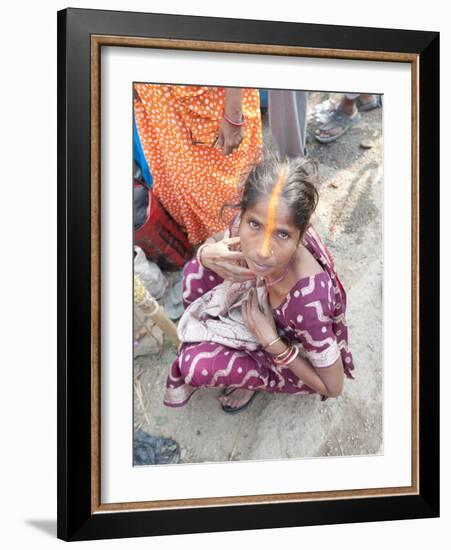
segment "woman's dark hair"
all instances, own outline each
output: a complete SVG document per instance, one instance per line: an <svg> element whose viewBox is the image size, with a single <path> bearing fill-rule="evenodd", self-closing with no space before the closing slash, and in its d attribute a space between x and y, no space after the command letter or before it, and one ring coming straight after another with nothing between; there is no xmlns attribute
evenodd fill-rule
<svg viewBox="0 0 451 550"><path fill-rule="evenodd" d="M250 172L242 188L241 197L238 203L226 205L222 208L229 207L239 208L242 214L257 203L261 198L270 196L285 166L285 179L279 197L284 199L291 212L293 224L298 228L303 235L309 224L312 215L316 208L319 197L316 187L319 181L317 161L310 159L300 157L282 160L272 152L266 151L261 162L255 165Z"/></svg>

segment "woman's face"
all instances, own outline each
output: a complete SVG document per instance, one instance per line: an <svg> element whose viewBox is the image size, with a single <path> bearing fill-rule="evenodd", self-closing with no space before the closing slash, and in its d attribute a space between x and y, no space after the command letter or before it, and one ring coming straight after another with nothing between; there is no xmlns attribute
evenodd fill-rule
<svg viewBox="0 0 451 550"><path fill-rule="evenodd" d="M250 270L258 276L266 277L269 275L271 279L275 279L283 273L290 259L296 251L301 235L300 230L293 224L290 210L284 199L280 198L276 207L271 215L269 199L262 199L242 214L239 231L241 250L245 257Z"/></svg>

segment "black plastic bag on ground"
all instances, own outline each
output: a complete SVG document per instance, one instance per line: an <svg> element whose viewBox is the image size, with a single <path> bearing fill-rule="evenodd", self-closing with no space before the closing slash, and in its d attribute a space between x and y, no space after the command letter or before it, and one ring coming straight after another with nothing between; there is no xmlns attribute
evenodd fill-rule
<svg viewBox="0 0 451 550"><path fill-rule="evenodd" d="M140 429L134 433L134 465L146 465L165 464L178 463L180 456L180 449L178 443L174 440L151 435Z"/></svg>

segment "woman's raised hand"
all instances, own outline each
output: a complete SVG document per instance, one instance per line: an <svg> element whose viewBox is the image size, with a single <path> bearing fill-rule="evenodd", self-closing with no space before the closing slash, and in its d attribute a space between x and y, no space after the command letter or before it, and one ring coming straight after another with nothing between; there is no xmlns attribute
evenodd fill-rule
<svg viewBox="0 0 451 550"><path fill-rule="evenodd" d="M244 256L240 251L234 250L230 250L230 247L238 245L240 241L240 237L234 237L232 238L226 238L214 243L210 243L201 251L201 262L207 268L215 272L225 280L236 282L241 282L255 278L255 274L247 268L238 265L238 261L243 260Z"/></svg>

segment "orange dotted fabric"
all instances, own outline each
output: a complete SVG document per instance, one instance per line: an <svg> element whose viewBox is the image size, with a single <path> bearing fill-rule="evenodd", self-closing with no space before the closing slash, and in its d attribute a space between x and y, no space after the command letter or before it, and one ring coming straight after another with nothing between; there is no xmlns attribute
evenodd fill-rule
<svg viewBox="0 0 451 550"><path fill-rule="evenodd" d="M227 156L212 146L217 138L224 105L224 88L214 87L135 84L135 95L134 104L136 124L144 153L154 181L153 191L163 205L181 227L187 232L189 241L195 245L228 226L234 214L231 209L226 209L222 220L219 215L222 204L236 201L238 188L243 182L243 177L261 154L262 134L259 94L257 89L243 89L242 110L246 120L244 138L239 147Z"/></svg>

